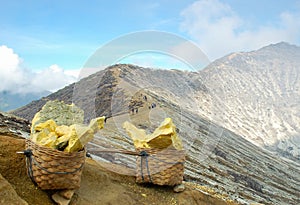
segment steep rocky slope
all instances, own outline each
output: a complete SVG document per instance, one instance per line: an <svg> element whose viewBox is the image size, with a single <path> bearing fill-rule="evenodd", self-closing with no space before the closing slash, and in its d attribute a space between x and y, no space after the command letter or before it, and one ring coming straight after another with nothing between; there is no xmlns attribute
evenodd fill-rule
<svg viewBox="0 0 300 205"><path fill-rule="evenodd" d="M299 203L299 195L300 175L299 164L285 160L254 145L243 138L196 115L190 113L177 106L170 103L165 99L156 102L163 102L164 106L156 108L150 110L146 107L141 107L138 114L122 115L108 119L105 129L101 131L90 145L91 152L99 156L98 160L117 164L125 167L134 169L136 165L133 157L117 154L101 153L101 150L109 148L117 148L133 150L132 142L124 132L122 128L122 123L128 119L136 125L143 128L147 128L149 132L153 130L153 128L163 116L170 116L178 127L179 134L183 139L187 153L187 158L185 174L185 180L195 182L209 188L212 192L227 196L241 204L245 203L258 202L265 204L295 204ZM148 94L153 99L157 99L154 94Z"/></svg>
<svg viewBox="0 0 300 205"><path fill-rule="evenodd" d="M177 126L179 134L182 138L187 152L187 158L185 174L185 180L195 182L207 188L208 192L230 197L237 202L247 204L253 202L258 202L266 204L299 204L300 175L299 164L282 158L251 143L240 136L214 123L224 117L229 109L224 106L223 96L228 97L222 92L222 87L217 89L221 90L219 96L213 95L219 92L212 92L211 83L216 78L212 75L190 72L159 70L147 69L131 65L115 65L84 79L73 85L72 95L64 89L55 94L48 96L48 99L56 97L62 100L68 95L66 102L71 100L85 110L87 122L93 116L105 115L109 117L104 129L99 132L95 139L89 146L90 151L98 161L106 162L110 164L117 164L125 169L132 169L136 166L134 157L119 154L101 153L101 149L112 148L118 148L133 150L133 144L122 128L122 123L127 120L150 132L161 122L164 117L171 117ZM28 113L32 114L32 104L16 111L15 113ZM35 102L35 110L44 103ZM138 113L131 113L132 108L138 109ZM149 109L153 102L157 107ZM59 92L64 93L64 96L58 96ZM116 172L122 173L122 168ZM147 95L147 100L143 97ZM244 119L246 124L248 119Z"/></svg>
<svg viewBox="0 0 300 205"><path fill-rule="evenodd" d="M202 78L208 79L206 84L215 100L213 103L216 110L221 114L214 118L218 123L249 140L259 146L265 147L272 151L276 151L286 157L290 157L294 160L300 160L300 77L300 47L295 46L284 43L280 43L265 47L256 51L244 53L234 53L224 57L216 61L207 67L202 73Z"/></svg>

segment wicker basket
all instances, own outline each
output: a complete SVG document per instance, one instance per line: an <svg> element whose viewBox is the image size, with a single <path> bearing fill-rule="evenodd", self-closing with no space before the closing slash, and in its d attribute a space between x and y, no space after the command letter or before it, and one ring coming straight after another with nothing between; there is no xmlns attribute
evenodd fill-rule
<svg viewBox="0 0 300 205"><path fill-rule="evenodd" d="M76 189L80 187L82 169L85 162L86 153L85 150L79 151L80 152L69 153L37 145L33 142L27 138L26 143L26 147L27 151L26 158L26 163L28 174L31 178L40 188L44 190L51 189Z"/></svg>
<svg viewBox="0 0 300 205"><path fill-rule="evenodd" d="M183 179L184 172L185 152L184 150L177 150L173 148L163 149L164 150L156 149L140 149L136 150L141 154L137 159L136 180L137 183L151 183L159 185L167 185L172 186L177 185L182 183Z"/></svg>

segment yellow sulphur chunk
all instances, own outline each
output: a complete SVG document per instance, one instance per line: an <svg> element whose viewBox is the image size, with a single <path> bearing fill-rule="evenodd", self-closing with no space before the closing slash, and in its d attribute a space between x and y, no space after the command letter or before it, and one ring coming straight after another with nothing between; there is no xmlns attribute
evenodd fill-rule
<svg viewBox="0 0 300 205"><path fill-rule="evenodd" d="M176 132L176 127L173 123L171 118L166 118L161 124L152 134L148 135L147 136L145 130L136 128L132 123L126 122L123 124L123 128L127 131L128 134L132 139L136 148L156 148L160 149L167 148L171 146L178 150L182 150L183 148L181 139L178 136Z"/></svg>
<svg viewBox="0 0 300 205"><path fill-rule="evenodd" d="M36 142L40 145L51 148L55 148L55 143L57 138L57 134L56 136L55 132L53 132L49 133L46 137L43 137L40 141Z"/></svg>
<svg viewBox="0 0 300 205"><path fill-rule="evenodd" d="M59 126L57 126L55 130L56 133L58 137L64 136L68 134L68 132L69 134L71 130L69 126L63 125Z"/></svg>
<svg viewBox="0 0 300 205"><path fill-rule="evenodd" d="M101 116L103 117L99 117L91 120L89 124L89 128L93 130L94 133L96 133L96 132L104 127L104 124L105 116Z"/></svg>
<svg viewBox="0 0 300 205"><path fill-rule="evenodd" d="M70 152L74 152L83 149L84 145L88 142L93 139L94 135L94 134L93 130L86 126L82 125L75 124L70 126L71 129L69 143L67 147L66 146L65 151Z"/></svg>
<svg viewBox="0 0 300 205"><path fill-rule="evenodd" d="M123 123L123 128L127 131L128 135L132 138L134 145L137 148L147 148L149 147L147 143L147 136L145 130L136 128L134 125L126 121L126 122Z"/></svg>
<svg viewBox="0 0 300 205"><path fill-rule="evenodd" d="M39 124L35 126L34 131L38 132L43 130L46 129L51 132L55 132L55 130L57 126L54 120L51 119L44 122L40 123Z"/></svg>

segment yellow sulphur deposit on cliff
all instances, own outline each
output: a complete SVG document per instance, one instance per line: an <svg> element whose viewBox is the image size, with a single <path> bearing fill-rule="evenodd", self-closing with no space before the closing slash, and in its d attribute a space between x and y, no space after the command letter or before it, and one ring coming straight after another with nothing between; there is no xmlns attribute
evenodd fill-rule
<svg viewBox="0 0 300 205"><path fill-rule="evenodd" d="M156 130L151 134L146 134L145 130L136 128L134 125L126 121L123 125L123 127L132 139L134 143L135 148L156 148L161 149L171 147L173 147L178 150L182 150L183 148L181 139L179 137L176 132L176 127L173 123L171 118L166 118Z"/></svg>

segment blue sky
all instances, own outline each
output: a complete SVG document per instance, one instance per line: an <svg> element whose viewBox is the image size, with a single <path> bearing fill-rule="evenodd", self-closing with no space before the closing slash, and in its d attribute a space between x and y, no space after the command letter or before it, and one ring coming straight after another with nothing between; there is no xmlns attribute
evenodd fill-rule
<svg viewBox="0 0 300 205"><path fill-rule="evenodd" d="M52 0L12 0L8 1L0 0L0 7L0 58L1 80L8 83L0 86L0 90L11 89L20 86L24 88L21 84L15 85L18 81L25 79L24 75L34 76L30 79L38 84L42 80L37 78L42 76L46 77L51 72L60 77L49 79L49 83L56 81L62 81L55 86L46 87L42 89L54 90L74 80L74 77L95 51L113 40L133 32L149 30L168 32L186 39L195 43L211 61L221 57L231 52L256 50L271 43L283 41L298 45L300 44L300 1L294 0L279 0L273 1L269 0L253 1L229 0L201 0L197 1L187 0L140 1L136 0L122 1L100 1L92 0L88 1ZM179 68L183 62L172 61L168 56L164 62L156 59L162 58L156 53L149 53L144 56L140 54L123 59L123 62L141 63L141 65L174 67ZM14 77L13 73L17 73L18 78ZM9 78L13 78L13 82L9 82Z"/></svg>

